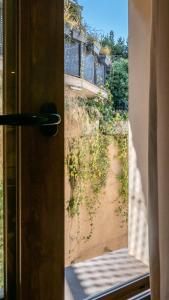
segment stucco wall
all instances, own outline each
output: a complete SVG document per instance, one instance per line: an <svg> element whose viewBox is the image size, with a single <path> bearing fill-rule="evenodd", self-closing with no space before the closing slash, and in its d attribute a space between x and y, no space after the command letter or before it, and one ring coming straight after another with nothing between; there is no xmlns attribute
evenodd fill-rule
<svg viewBox="0 0 169 300"><path fill-rule="evenodd" d="M127 247L127 224L122 226L122 220L120 216L117 216L116 210L118 206L118 197L119 183L117 176L121 168L119 160L117 158L117 154L118 150L112 138L112 142L109 148L110 167L108 171L108 175L106 185L102 190L99 196L98 202L100 202L100 205L96 212L94 219L94 230L90 239L89 240L77 239L77 233L79 230L78 237L86 236L90 231L89 218L85 206L81 206L79 218L76 216L72 218L68 216L67 208L71 195L71 189L69 181L69 176L67 166L65 166L65 264L68 265L72 262L76 262L103 254L104 252L116 250L122 248ZM65 103L65 158L67 155L68 150L67 145L68 141L72 138L77 138L86 134L90 136L94 128L97 128L98 124L97 122L90 124L88 118L84 114L83 109L76 104L76 99L69 92L69 99L65 98L69 103Z"/></svg>
<svg viewBox="0 0 169 300"><path fill-rule="evenodd" d="M151 0L129 0L129 118L130 122L129 145L129 222L128 241L129 253L146 263L148 263L148 240L147 217L147 206L148 184L148 115L149 111L148 107L149 99L150 51L150 35L151 13Z"/></svg>

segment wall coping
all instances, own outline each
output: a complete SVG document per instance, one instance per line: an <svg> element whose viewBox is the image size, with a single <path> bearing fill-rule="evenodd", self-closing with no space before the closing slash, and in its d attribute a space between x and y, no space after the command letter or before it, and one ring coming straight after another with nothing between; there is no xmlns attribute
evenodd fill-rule
<svg viewBox="0 0 169 300"><path fill-rule="evenodd" d="M95 85L84 79L76 77L71 75L66 74L64 75L65 81L65 86L67 86L78 96L84 96L84 95L89 98L91 98L99 94L104 98L108 98L108 94L106 90Z"/></svg>

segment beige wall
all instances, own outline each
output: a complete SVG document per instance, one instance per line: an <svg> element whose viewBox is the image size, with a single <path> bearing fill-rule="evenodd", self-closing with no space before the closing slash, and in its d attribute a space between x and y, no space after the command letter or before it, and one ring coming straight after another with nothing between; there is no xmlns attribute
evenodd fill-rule
<svg viewBox="0 0 169 300"><path fill-rule="evenodd" d="M94 217L94 230L90 239L86 241L82 239L83 236L87 236L90 231L89 218L85 206L81 207L79 217L76 216L72 218L68 215L66 208L71 197L71 188L69 182L69 177L67 167L65 167L65 262L66 266L72 262L76 262L103 254L104 252L116 250L122 248L127 248L128 239L127 228L127 224L122 225L122 221L121 217L117 215L116 211L118 207L118 198L119 182L117 178L121 168L119 160L117 158L118 149L113 140L109 148L109 152L110 166L107 179L106 186L104 187L99 195L99 199L100 205ZM67 155L67 148L68 140L86 135L91 135L94 128L97 128L98 122L90 123L86 114L83 109L76 104L76 99L73 94L68 93L69 99L65 96L65 158Z"/></svg>
<svg viewBox="0 0 169 300"><path fill-rule="evenodd" d="M150 35L151 13L151 0L129 0L129 121L130 119L129 156L129 230L128 234L129 242L129 253L146 263L148 263L148 241L147 218L147 206L148 184L148 110L149 97L150 47Z"/></svg>

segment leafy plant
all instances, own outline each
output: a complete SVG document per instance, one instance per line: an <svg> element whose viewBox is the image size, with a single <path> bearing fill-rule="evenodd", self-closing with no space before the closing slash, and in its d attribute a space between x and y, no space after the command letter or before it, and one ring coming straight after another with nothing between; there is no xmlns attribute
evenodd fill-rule
<svg viewBox="0 0 169 300"><path fill-rule="evenodd" d="M69 151L66 159L69 175L69 179L72 191L72 195L67 207L70 217L78 216L80 213L80 207L83 203L85 205L88 213L91 229L86 239L90 238L93 231L93 219L99 205L98 197L100 192L105 185L109 167L109 160L108 153L109 139L98 131L96 131L94 135L90 136L86 136L79 138L75 139L73 138L69 143Z"/></svg>
<svg viewBox="0 0 169 300"><path fill-rule="evenodd" d="M90 177L91 187L95 195L96 194L97 195L105 185L106 183L107 175L109 167L109 160L108 153L109 139L101 133L97 133L93 138L91 143L90 144L90 158L89 167Z"/></svg>
<svg viewBox="0 0 169 300"><path fill-rule="evenodd" d="M117 176L118 181L119 179L120 185L118 202L118 207L116 211L118 215L120 215L122 218L122 222L127 223L128 219L128 135L126 134L122 135L119 134L115 136L115 139L117 143L118 147L118 157L121 163L121 168L120 172Z"/></svg>
<svg viewBox="0 0 169 300"><path fill-rule="evenodd" d="M69 0L65 0L64 5L64 18L65 24L67 24L69 25L71 29L76 29L82 32L86 37L88 42L91 43L98 41L99 43L100 37L100 31L96 30L97 29L90 27L85 21L84 23L82 12L83 14L83 6L79 5L78 2L78 1Z"/></svg>
<svg viewBox="0 0 169 300"><path fill-rule="evenodd" d="M128 114L126 111L116 112L113 110L112 101L111 95L109 95L108 99L103 99L102 95L99 95L91 100L80 98L79 100L81 105L85 107L86 111L92 120L95 118L99 118L100 126L100 133L104 136L109 137L109 142L113 137L116 142L118 147L118 154L117 158L120 160L121 166L120 173L116 176L120 183L119 196L117 200L119 205L116 211L118 215L122 216L122 222L127 222L128 214L128 128L127 126Z"/></svg>
<svg viewBox="0 0 169 300"><path fill-rule="evenodd" d="M78 4L77 1L66 0L64 4L64 17L65 23L69 24L71 28L75 28L80 29L83 27L83 21L82 23L83 18L82 17L82 13L83 7Z"/></svg>
<svg viewBox="0 0 169 300"><path fill-rule="evenodd" d="M119 114L115 112L117 103L124 104L127 112L128 94L128 42L121 38L116 41L114 37L114 33L112 30L109 35L103 36L100 40L100 34L95 30L91 29L88 25L83 22L82 12L83 8L79 5L77 1L67 0L65 3L65 21L72 28L82 30L87 38L89 44L101 40L102 47L101 54L111 56L113 67L108 77L106 87L108 94L108 98L104 99L100 94L92 99L82 98L78 98L79 105L83 107L88 115L91 122L95 120L99 121L99 129L89 136L84 136L77 138L73 138L69 140L69 148L66 160L71 188L71 197L67 207L70 218L80 215L80 209L83 204L86 208L89 216L90 232L84 239L88 240L91 236L94 228L93 221L94 217L99 206L99 194L105 185L109 168L109 162L108 149L111 139L115 138L118 148L118 157L121 163L121 170L117 177L120 183L117 214L121 216L125 223L127 219L128 208L127 206L128 200L128 173L127 132L119 130L120 126L127 120L127 114L124 109Z"/></svg>
<svg viewBox="0 0 169 300"><path fill-rule="evenodd" d="M112 29L109 34L105 35L104 34L101 38L101 43L103 47L109 47L107 48L111 49L111 53L112 61L118 60L118 59L122 58L127 59L128 57L128 38L127 40L123 39L125 38L119 37L116 42L114 31Z"/></svg>
<svg viewBox="0 0 169 300"><path fill-rule="evenodd" d="M110 56L111 53L111 49L107 46L105 46L101 48L100 53L101 54L106 56Z"/></svg>
<svg viewBox="0 0 169 300"><path fill-rule="evenodd" d="M128 60L122 58L113 62L112 69L109 76L108 81L113 100L113 106L115 110L128 110Z"/></svg>

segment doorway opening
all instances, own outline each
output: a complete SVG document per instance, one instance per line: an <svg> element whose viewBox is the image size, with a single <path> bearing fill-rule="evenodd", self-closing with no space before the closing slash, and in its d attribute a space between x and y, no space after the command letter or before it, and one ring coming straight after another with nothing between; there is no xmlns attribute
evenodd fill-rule
<svg viewBox="0 0 169 300"><path fill-rule="evenodd" d="M79 0L80 1L65 0L65 275L66 299L82 300L104 290L132 279L149 271L148 264L148 238L145 205L140 178L137 172L137 164L130 131L129 117L128 62L128 1L105 1L105 3L99 3L95 1ZM111 13L114 9L116 16Z"/></svg>

